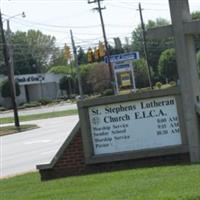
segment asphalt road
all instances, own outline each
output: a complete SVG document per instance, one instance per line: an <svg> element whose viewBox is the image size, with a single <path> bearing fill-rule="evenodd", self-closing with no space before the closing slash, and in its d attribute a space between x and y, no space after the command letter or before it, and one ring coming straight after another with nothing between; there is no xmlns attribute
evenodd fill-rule
<svg viewBox="0 0 200 200"><path fill-rule="evenodd" d="M22 133L5 136L0 137L0 176L1 178L14 175L28 172L36 170L36 165L40 164L49 163L64 141L69 135L71 131L74 127L78 121L78 115L73 116L54 118L42 120L34 121L23 123L26 124L37 124L40 128L33 130L27 131Z"/></svg>

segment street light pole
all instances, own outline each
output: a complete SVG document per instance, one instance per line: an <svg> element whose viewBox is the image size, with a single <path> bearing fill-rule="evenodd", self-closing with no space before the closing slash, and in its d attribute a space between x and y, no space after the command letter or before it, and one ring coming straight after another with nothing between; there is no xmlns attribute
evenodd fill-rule
<svg viewBox="0 0 200 200"><path fill-rule="evenodd" d="M77 51L74 39L72 30L70 30L71 41L73 50L74 57L75 61L75 65L77 70L78 80L78 84L79 92L81 100L85 99L84 98L83 92L82 83L80 72L80 67L78 63Z"/></svg>
<svg viewBox="0 0 200 200"><path fill-rule="evenodd" d="M10 53L8 49L8 45L7 45L4 33L2 17L1 10L0 11L0 29L2 40L3 46L3 50L4 58L7 69L7 73L10 86L10 90L11 98L14 114L15 125L18 129L20 126L17 107L16 100L15 90L14 83L15 85L14 79L14 75L11 64L11 60Z"/></svg>

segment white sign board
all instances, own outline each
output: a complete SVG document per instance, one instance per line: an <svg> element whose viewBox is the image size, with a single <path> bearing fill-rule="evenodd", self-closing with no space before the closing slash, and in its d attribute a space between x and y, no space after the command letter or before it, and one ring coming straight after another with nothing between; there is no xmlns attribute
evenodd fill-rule
<svg viewBox="0 0 200 200"><path fill-rule="evenodd" d="M114 64L114 70L115 74L117 72L124 72L131 71L131 67L130 63L125 63L123 64Z"/></svg>
<svg viewBox="0 0 200 200"><path fill-rule="evenodd" d="M54 82L59 83L60 78L64 77L62 76L64 75L58 75L50 73L45 73L47 74L31 74L19 75L15 76L15 80L20 84L18 85L28 85L37 84L46 83L50 83Z"/></svg>
<svg viewBox="0 0 200 200"><path fill-rule="evenodd" d="M139 52L128 52L130 53L125 53L121 54L111 55L109 58L110 58L110 62L113 63L121 62L131 60L138 60L139 58ZM104 59L105 62L108 63L108 57L106 56Z"/></svg>
<svg viewBox="0 0 200 200"><path fill-rule="evenodd" d="M89 108L89 114L92 138L93 144L94 154L97 155L121 152L156 148L175 145L179 145L182 143L177 110L176 102L175 97L162 97L158 98L155 98L143 100L126 102L109 105L103 105Z"/></svg>
<svg viewBox="0 0 200 200"><path fill-rule="evenodd" d="M41 74L32 74L30 75L24 75L16 76L15 78L19 84L37 84L45 81L45 76Z"/></svg>
<svg viewBox="0 0 200 200"><path fill-rule="evenodd" d="M135 77L132 63L130 60L129 63L115 63L113 64L114 72L115 84L117 92L118 93L119 93L119 89L118 80L117 73L127 72L131 72L132 76L133 91L137 90L136 89Z"/></svg>

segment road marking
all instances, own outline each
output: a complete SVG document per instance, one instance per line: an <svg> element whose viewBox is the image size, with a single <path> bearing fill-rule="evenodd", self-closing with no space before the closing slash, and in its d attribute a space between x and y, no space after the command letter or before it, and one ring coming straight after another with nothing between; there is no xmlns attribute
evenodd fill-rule
<svg viewBox="0 0 200 200"><path fill-rule="evenodd" d="M46 140L39 140L29 141L22 144L28 145L33 144L45 143L48 143L52 141L48 139Z"/></svg>

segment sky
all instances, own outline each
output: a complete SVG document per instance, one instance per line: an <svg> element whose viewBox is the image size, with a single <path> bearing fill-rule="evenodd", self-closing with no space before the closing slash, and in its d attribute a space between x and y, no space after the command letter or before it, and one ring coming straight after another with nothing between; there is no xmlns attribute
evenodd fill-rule
<svg viewBox="0 0 200 200"><path fill-rule="evenodd" d="M85 50L89 47L95 47L99 41L103 41L102 29L101 28L99 13L92 8L98 7L96 3L88 4L88 0L0 0L1 11L4 19L10 18L10 26L13 32L18 30L22 31L26 31L30 29L40 30L45 34L51 35L56 37L56 45L62 48L66 42L69 45L71 45L70 36L70 28L73 32L76 46L82 46ZM106 29L106 35L111 45L114 37L120 37L123 43L125 37L131 38L131 32L137 27L140 22L140 18L138 8L138 3L141 3L143 10L143 18L146 23L149 19L154 20L160 17L164 18L170 21L170 15L168 3L168 0L105 0L101 2L102 7L107 7L102 11L103 13L104 21ZM200 0L189 0L191 11L200 11ZM26 17L24 18L18 14L23 12L25 12ZM6 28L6 24L4 22L4 28ZM11 18L16 15L18 16Z"/></svg>

